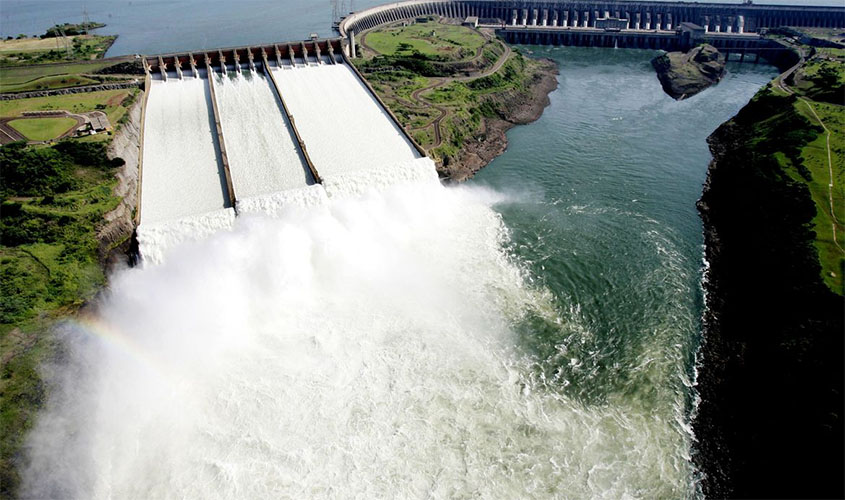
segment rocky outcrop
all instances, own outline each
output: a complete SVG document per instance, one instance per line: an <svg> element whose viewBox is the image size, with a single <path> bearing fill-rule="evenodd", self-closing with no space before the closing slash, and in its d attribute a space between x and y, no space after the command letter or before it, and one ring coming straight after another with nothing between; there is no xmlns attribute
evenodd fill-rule
<svg viewBox="0 0 845 500"><path fill-rule="evenodd" d="M101 259L109 265L117 263L125 258L134 228L134 217L137 204L139 175L141 110L145 95L140 92L128 113L128 119L115 134L108 148L108 157L113 158L121 158L125 162L115 175L119 182L113 193L121 199L120 205L104 216L105 223L98 233L99 251Z"/></svg>
<svg viewBox="0 0 845 500"><path fill-rule="evenodd" d="M773 156L792 137L811 126L793 112L794 97L778 97L763 91L732 120L722 125L708 140L713 157L704 191L698 206L704 225L706 257L710 265L705 278L706 302L697 383L701 401L692 425L697 439L693 459L703 474L702 485L706 498L842 498L843 490L843 336L845 330L843 300L823 284L811 226L816 210L806 185L793 181ZM771 127L762 137L756 125L764 121ZM815 137L809 133L803 144Z"/></svg>
<svg viewBox="0 0 845 500"><path fill-rule="evenodd" d="M677 100L688 98L719 82L725 73L725 57L715 48L710 45L704 44L696 47L687 52L672 52L659 56L652 60L652 64L657 71L658 77L665 92Z"/></svg>
<svg viewBox="0 0 845 500"><path fill-rule="evenodd" d="M478 131L463 143L458 159L447 164L438 165L438 172L441 177L453 182L461 182L469 178L506 150L508 142L506 132L515 126L536 121L550 103L548 95L558 87L557 79L558 69L554 61L546 59L536 60L538 68L532 75L524 90L512 90L493 94L486 99L499 111L499 116L483 118Z"/></svg>

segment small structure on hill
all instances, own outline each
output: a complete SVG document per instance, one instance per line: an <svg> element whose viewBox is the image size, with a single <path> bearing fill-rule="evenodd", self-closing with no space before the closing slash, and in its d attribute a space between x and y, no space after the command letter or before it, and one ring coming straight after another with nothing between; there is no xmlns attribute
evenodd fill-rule
<svg viewBox="0 0 845 500"><path fill-rule="evenodd" d="M462 26L465 26L473 28L477 28L479 23L479 18L476 16L469 16L462 22Z"/></svg>

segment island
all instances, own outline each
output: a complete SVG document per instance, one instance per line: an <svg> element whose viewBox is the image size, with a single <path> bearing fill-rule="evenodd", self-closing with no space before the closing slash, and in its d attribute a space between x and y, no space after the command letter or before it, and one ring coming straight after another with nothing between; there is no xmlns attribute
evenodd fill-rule
<svg viewBox="0 0 845 500"><path fill-rule="evenodd" d="M714 47L708 44L702 44L686 52L670 52L659 56L652 60L652 64L656 70L658 77L665 92L677 100L681 100L692 96L719 82L725 74L725 56Z"/></svg>

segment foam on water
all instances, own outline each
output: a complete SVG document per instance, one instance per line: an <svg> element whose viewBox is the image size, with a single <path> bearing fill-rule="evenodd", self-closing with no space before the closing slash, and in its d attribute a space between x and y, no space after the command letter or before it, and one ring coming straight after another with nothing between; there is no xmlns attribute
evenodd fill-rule
<svg viewBox="0 0 845 500"><path fill-rule="evenodd" d="M216 136L208 80L188 77L182 80L153 81L146 107L144 141L141 204L141 224L155 224L226 208L228 202L225 193L225 180L216 153Z"/></svg>
<svg viewBox="0 0 845 500"><path fill-rule="evenodd" d="M287 210L314 207L325 204L328 200L326 191L322 185L317 184L302 188L286 190L271 194L244 199L240 199L237 203L239 214L260 214L272 216L279 216Z"/></svg>
<svg viewBox="0 0 845 500"><path fill-rule="evenodd" d="M326 65L302 66L272 69L273 73L283 97L296 122L296 126L308 149L309 154L319 173L323 178L356 171L392 167L420 156L363 84L346 64Z"/></svg>
<svg viewBox="0 0 845 500"><path fill-rule="evenodd" d="M308 210L283 210L274 218L255 216L237 218L231 231L217 233L204 243L173 251L162 265L130 270L116 276L95 324L68 324L63 330L70 365L52 370L53 394L28 441L24 494L40 497L115 498L189 497L213 498L682 498L690 495L689 436L675 404L655 409L634 404L621 397L594 403L579 401L538 375L535 358L521 349L514 327L528 315L545 316L556 328L589 336L589 326L558 310L546 291L533 287L521 267L506 252L508 233L492 206L501 196L483 189L445 188L436 182L420 181L331 199Z"/></svg>
<svg viewBox="0 0 845 500"><path fill-rule="evenodd" d="M228 208L207 213L164 222L156 224L141 224L137 230L137 236L140 252L146 264L159 264L163 262L167 253L177 247L186 243L199 242L221 230L232 229L235 217L234 209Z"/></svg>
<svg viewBox="0 0 845 500"><path fill-rule="evenodd" d="M298 149L286 118L270 81L261 73L248 72L224 78L216 77L215 89L235 193L238 200L306 186L315 183Z"/></svg>

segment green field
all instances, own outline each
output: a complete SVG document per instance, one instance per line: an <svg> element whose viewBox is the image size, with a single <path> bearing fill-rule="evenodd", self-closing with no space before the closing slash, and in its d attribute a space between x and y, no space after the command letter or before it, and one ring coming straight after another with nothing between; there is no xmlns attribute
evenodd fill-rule
<svg viewBox="0 0 845 500"><path fill-rule="evenodd" d="M52 325L54 321L71 315L104 285L105 277L100 261L96 232L102 223L104 214L114 209L120 201L112 193L117 181L114 177L116 163L108 160L105 145L64 141L52 147L30 147L17 143L0 147L0 162L3 166L3 175L0 180L0 347L2 353L0 385L0 498L14 498L19 477L14 458L45 399L45 387L38 367L56 355L56 342Z"/></svg>
<svg viewBox="0 0 845 500"><path fill-rule="evenodd" d="M365 36L365 43L374 50L384 55L395 55L415 51L428 56L439 56L454 61L473 59L477 54L478 49L484 45L486 41L477 31L467 27L428 22L410 25L406 27L390 28L369 33Z"/></svg>
<svg viewBox="0 0 845 500"><path fill-rule="evenodd" d="M64 64L47 64L23 66L3 67L0 71L0 92L16 92L54 88L61 88L95 82L84 74L92 74L102 69L118 63L128 61L132 58L121 58L119 59L99 60L87 62L80 62Z"/></svg>
<svg viewBox="0 0 845 500"><path fill-rule="evenodd" d="M125 114L130 96L137 93L137 89L119 89L95 92L11 100L0 101L0 117L13 117L20 116L25 111L66 110L75 113L79 113L99 110L106 113L112 125L116 125Z"/></svg>
<svg viewBox="0 0 845 500"><path fill-rule="evenodd" d="M77 123L75 119L67 117L45 117L43 118L23 118L10 121L9 125L32 141L45 141L54 139L66 132Z"/></svg>
<svg viewBox="0 0 845 500"><path fill-rule="evenodd" d="M818 251L824 281L833 290L843 294L843 272L845 264L845 222L845 108L834 104L800 101L796 105L796 109L813 124L820 123L808 106L812 106L818 116L831 133L830 141L832 168L828 160L826 133L822 133L802 150L803 164L811 174L810 179L806 179L799 175L791 175L794 179L807 185L817 208L817 213L813 223L816 234L815 245ZM833 236L833 227L836 227L836 242ZM834 206L831 213L831 198Z"/></svg>
<svg viewBox="0 0 845 500"><path fill-rule="evenodd" d="M0 41L0 65L8 66L51 63L102 58L117 37L113 36L78 35L65 39L56 37L52 38L28 38Z"/></svg>

